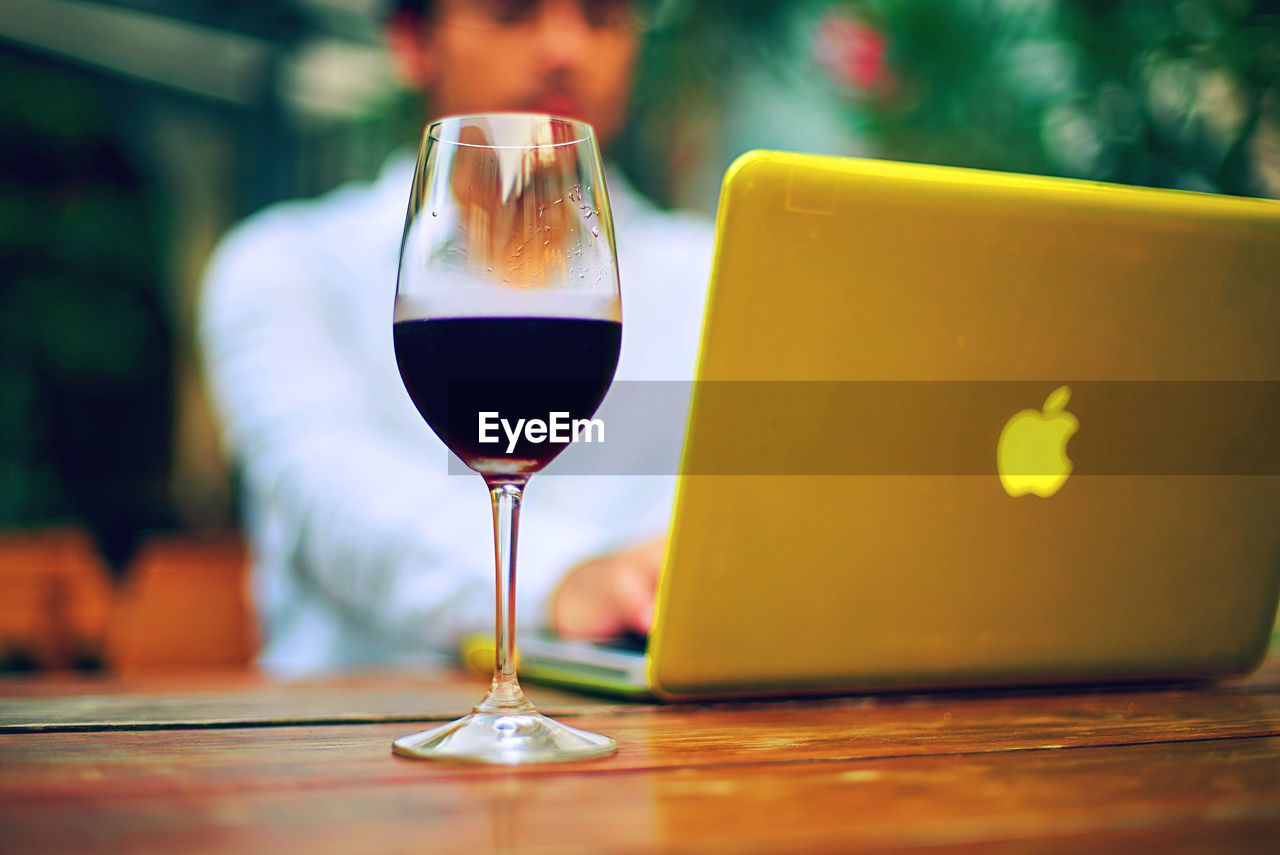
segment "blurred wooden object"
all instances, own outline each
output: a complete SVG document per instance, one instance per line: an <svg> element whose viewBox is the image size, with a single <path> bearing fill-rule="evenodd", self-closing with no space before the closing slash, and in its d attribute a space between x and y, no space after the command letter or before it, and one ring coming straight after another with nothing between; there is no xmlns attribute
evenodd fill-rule
<svg viewBox="0 0 1280 855"><path fill-rule="evenodd" d="M160 670L242 667L252 659L256 648L256 636L248 586L248 551L239 535L202 536L185 534L154 535L141 544L134 555L118 597L107 634L106 663L113 672L126 676Z"/></svg>
<svg viewBox="0 0 1280 855"><path fill-rule="evenodd" d="M311 682L282 683L245 671L212 688L202 676L97 681L70 695L66 683L28 679L0 685L0 851L77 855L85 853L235 853L239 855L472 852L541 855L549 853L918 853L958 855L1275 853L1280 836L1280 657L1246 681L1219 686L956 692L657 706L569 696L531 686L534 701L574 725L615 736L621 745L615 758L522 768L420 762L392 756L391 739L465 712L485 686L475 675L422 666L402 675L345 674Z"/></svg>
<svg viewBox="0 0 1280 855"><path fill-rule="evenodd" d="M0 533L0 654L9 668L19 665L47 670L59 670L96 663L100 659L113 596L113 588L107 568L89 534L76 526Z"/></svg>

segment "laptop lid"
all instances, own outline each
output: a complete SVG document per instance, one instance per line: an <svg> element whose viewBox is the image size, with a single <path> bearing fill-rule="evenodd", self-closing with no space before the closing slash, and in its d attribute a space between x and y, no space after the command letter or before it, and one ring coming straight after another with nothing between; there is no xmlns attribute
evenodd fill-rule
<svg viewBox="0 0 1280 855"><path fill-rule="evenodd" d="M753 151L736 162L726 176L719 209L714 269L671 535L646 662L649 689L668 698L1115 680L1211 679L1247 672L1264 656L1280 595L1280 281L1280 203L939 167Z"/></svg>

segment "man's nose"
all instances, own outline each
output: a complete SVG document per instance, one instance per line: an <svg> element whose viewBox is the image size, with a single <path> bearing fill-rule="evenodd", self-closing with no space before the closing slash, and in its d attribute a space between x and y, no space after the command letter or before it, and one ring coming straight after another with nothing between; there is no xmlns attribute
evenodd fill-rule
<svg viewBox="0 0 1280 855"><path fill-rule="evenodd" d="M548 66L553 68L570 66L582 60L585 55L586 42L590 37L592 28L584 13L579 0L543 0L535 34L541 56Z"/></svg>

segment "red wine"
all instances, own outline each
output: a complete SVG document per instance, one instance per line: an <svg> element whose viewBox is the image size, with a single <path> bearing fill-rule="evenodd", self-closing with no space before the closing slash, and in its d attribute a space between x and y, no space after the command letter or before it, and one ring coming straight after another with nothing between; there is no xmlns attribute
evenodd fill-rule
<svg viewBox="0 0 1280 855"><path fill-rule="evenodd" d="M469 467L483 474L528 475L549 463L569 443L548 437L534 442L526 431L511 432L522 419L548 421L552 413L567 413L570 420L591 418L613 379L621 341L621 326L618 322L589 319L522 317L483 317L396 321L393 330L396 358L405 387L421 415L445 444ZM497 442L482 442L481 413L487 413L488 437Z"/></svg>

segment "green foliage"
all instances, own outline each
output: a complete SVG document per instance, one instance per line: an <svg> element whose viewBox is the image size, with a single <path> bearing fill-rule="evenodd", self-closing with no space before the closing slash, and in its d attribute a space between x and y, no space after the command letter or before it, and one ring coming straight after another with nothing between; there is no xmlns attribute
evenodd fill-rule
<svg viewBox="0 0 1280 855"><path fill-rule="evenodd" d="M862 62L884 61L885 78L874 85L834 75L852 129L881 155L890 158L1249 195L1276 194L1276 164L1267 165L1262 138L1280 138L1280 4L1275 0L792 0L739 2L673 0L659 5L658 24L642 56L643 73L633 107L635 137L626 156L651 177L647 188L661 196L666 175L662 146L678 116L710 110L734 73L745 65L807 62L822 58L795 54L796 34L811 25L819 53L823 38L837 32L836 52L871 52Z"/></svg>
<svg viewBox="0 0 1280 855"><path fill-rule="evenodd" d="M1264 125L1280 122L1280 17L1275 0L1062 0L1042 3L1019 0L857 0L833 5L832 10L858 18L884 35L893 87L875 97L849 92L850 113L871 130L881 152L887 157L1018 171L1053 173L1143 185L1180 187L1246 195L1265 193L1256 141Z"/></svg>
<svg viewBox="0 0 1280 855"><path fill-rule="evenodd" d="M166 492L171 400L171 334L160 266L162 238L151 197L143 191L142 177L113 140L112 117L101 88L88 85L87 79L11 55L0 55L0 158L22 168L6 171L0 182L0 400L0 527L76 517L86 522L105 540L109 551L122 550L139 527L168 524L170 518Z"/></svg>
<svg viewBox="0 0 1280 855"><path fill-rule="evenodd" d="M1090 171L1094 176L1131 183L1189 187L1243 195L1264 193L1251 144L1259 130L1269 99L1272 123L1280 118L1280 9L1275 2L1233 2L1229 0L1184 0L1178 3L1131 0L1120 4L1080 0L1062 5L1062 34L1075 46L1080 60L1077 88L1066 107L1082 119L1083 129L1095 140L1099 152Z"/></svg>

